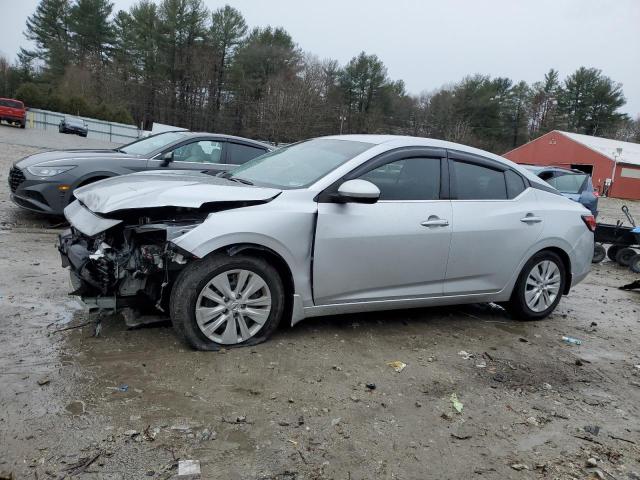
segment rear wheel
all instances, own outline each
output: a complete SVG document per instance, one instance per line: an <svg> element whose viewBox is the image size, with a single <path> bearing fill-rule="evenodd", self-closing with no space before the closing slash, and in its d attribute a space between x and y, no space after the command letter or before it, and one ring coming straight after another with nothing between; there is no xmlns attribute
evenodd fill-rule
<svg viewBox="0 0 640 480"><path fill-rule="evenodd" d="M185 268L179 276L172 290L170 302L170 314L176 331L190 347L200 350L217 350L223 347L248 346L263 342L275 331L279 324L284 312L284 288L277 270L263 259L254 257L241 255L231 256L216 254L193 263Z"/></svg>
<svg viewBox="0 0 640 480"><path fill-rule="evenodd" d="M592 263L599 263L603 261L606 256L606 251L604 247L600 244L595 244L594 247L594 254L592 259Z"/></svg>
<svg viewBox="0 0 640 480"><path fill-rule="evenodd" d="M560 300L565 287L566 277L565 267L560 257L552 251L541 251L536 254L526 263L519 276L510 300L507 305L507 309L511 312L514 317L520 320L538 320L547 317L556 307Z"/></svg>
<svg viewBox="0 0 640 480"><path fill-rule="evenodd" d="M626 247L620 249L616 254L615 259L619 265L626 267L631 265L631 259L635 256L637 252L631 248Z"/></svg>
<svg viewBox="0 0 640 480"><path fill-rule="evenodd" d="M630 268L633 272L638 273L640 273L640 254L636 254L635 256L631 258L630 264Z"/></svg>
<svg viewBox="0 0 640 480"><path fill-rule="evenodd" d="M617 245L612 245L608 248L607 252L607 256L610 260L615 262L617 253L619 251L620 247Z"/></svg>

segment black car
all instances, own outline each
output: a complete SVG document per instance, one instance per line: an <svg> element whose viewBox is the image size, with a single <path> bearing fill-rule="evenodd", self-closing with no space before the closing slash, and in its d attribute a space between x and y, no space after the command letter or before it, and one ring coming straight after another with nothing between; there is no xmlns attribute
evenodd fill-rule
<svg viewBox="0 0 640 480"><path fill-rule="evenodd" d="M83 137L87 137L88 131L88 126L86 122L79 118L73 117L65 117L60 121L59 128L59 133L68 133L75 134L79 135Z"/></svg>
<svg viewBox="0 0 640 480"><path fill-rule="evenodd" d="M22 208L49 214L62 215L64 209L73 199L73 189L110 177L146 170L162 169L224 171L273 150L271 146L244 138L225 135L182 131L172 131L144 138L116 149L88 149L41 152L16 161L8 174L12 201Z"/></svg>

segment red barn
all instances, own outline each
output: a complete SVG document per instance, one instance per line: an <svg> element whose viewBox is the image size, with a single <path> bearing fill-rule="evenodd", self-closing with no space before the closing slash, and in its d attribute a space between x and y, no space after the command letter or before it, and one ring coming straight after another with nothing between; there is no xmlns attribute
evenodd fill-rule
<svg viewBox="0 0 640 480"><path fill-rule="evenodd" d="M594 187L603 193L606 183L610 183L609 196L619 198L640 200L640 144L554 130L513 150L507 152L503 156L517 163L547 166L552 165L581 170L592 175Z"/></svg>

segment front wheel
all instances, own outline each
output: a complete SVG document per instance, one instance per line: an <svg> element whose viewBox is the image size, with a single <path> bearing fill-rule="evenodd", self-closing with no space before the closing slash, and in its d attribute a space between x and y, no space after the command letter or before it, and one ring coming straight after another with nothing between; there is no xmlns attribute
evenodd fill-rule
<svg viewBox="0 0 640 480"><path fill-rule="evenodd" d="M565 267L560 257L552 251L541 251L536 254L526 263L519 276L510 300L507 305L507 309L519 320L538 320L547 317L558 305L565 287L566 277Z"/></svg>
<svg viewBox="0 0 640 480"><path fill-rule="evenodd" d="M247 346L263 342L275 331L281 320L284 310L284 288L280 277L276 269L263 259L255 257L239 255L231 256L216 254L193 263L185 268L178 277L172 290L170 302L170 315L177 332L190 347L200 350L217 350L224 347Z"/></svg>

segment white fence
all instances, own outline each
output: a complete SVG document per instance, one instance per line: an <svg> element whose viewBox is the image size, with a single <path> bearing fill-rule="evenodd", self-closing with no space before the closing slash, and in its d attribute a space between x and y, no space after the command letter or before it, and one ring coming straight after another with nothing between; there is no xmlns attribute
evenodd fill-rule
<svg viewBox="0 0 640 480"><path fill-rule="evenodd" d="M135 126L112 122L108 122L90 118L80 117L88 124L88 137L115 143L128 143L140 137L142 132ZM29 108L27 112L27 126L30 128L36 128L46 130L58 130L60 122L66 115L62 113L32 108Z"/></svg>

